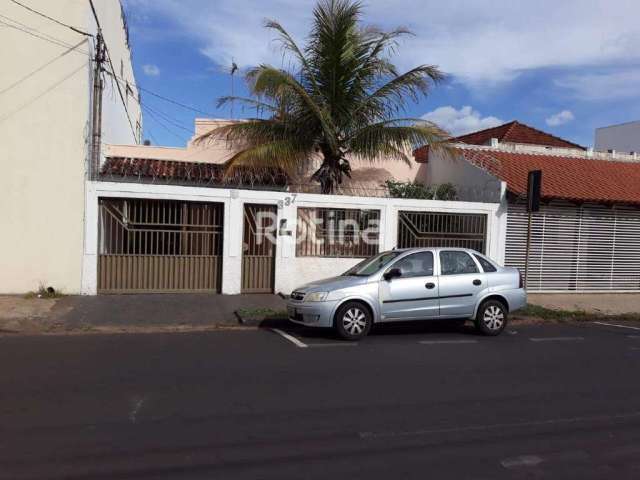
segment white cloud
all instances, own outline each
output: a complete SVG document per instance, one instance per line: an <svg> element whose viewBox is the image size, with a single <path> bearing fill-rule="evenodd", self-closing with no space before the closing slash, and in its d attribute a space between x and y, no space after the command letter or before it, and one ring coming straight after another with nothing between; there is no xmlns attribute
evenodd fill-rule
<svg viewBox="0 0 640 480"><path fill-rule="evenodd" d="M565 124L572 121L575 118L573 114L570 110L563 110L559 112L550 116L545 120L547 125L552 126L557 126Z"/></svg>
<svg viewBox="0 0 640 480"><path fill-rule="evenodd" d="M157 76L160 74L160 70L158 66L151 64L146 64L142 66L142 67L144 74L148 76Z"/></svg>
<svg viewBox="0 0 640 480"><path fill-rule="evenodd" d="M640 13L640 3L636 0L591 0L586 7L584 0L538 0L534 2L495 0L442 2L434 0L387 0L365 3L364 22L388 28L404 24L417 35L407 39L400 49L399 66L405 69L421 64L436 64L465 84L478 87L512 80L524 71L552 67L619 66L640 62L640 30L636 24ZM282 56L273 40L273 34L263 28L264 17L277 19L301 43L307 34L314 0L165 0L161 1L126 0L130 10L145 9L175 23L179 30L201 42L201 51L216 63L228 65L232 56L241 68L265 62L281 65Z"/></svg>
<svg viewBox="0 0 640 480"><path fill-rule="evenodd" d="M481 114L470 106L464 106L458 110L451 106L443 106L425 114L421 118L427 120L436 124L450 133L451 135L456 136L479 130L481 130L497 126L505 122L500 119L493 116L482 117Z"/></svg>
<svg viewBox="0 0 640 480"><path fill-rule="evenodd" d="M555 80L556 86L566 90L573 96L578 99L595 101L606 100L618 100L628 98L637 98L640 91L640 68L632 69L620 70L604 73L596 73L567 75Z"/></svg>

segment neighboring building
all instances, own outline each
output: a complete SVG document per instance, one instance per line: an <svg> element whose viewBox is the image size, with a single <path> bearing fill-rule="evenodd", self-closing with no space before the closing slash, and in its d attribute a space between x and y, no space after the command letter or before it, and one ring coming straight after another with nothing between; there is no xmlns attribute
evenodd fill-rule
<svg viewBox="0 0 640 480"><path fill-rule="evenodd" d="M640 120L621 124L598 128L595 130L595 150L600 151L611 151L631 153L636 152L640 152Z"/></svg>
<svg viewBox="0 0 640 480"><path fill-rule="evenodd" d="M0 55L0 156L3 172L0 178L0 211L2 215L2 234L0 238L0 293L18 293L36 289L42 283L69 293L80 292L84 243L85 199L85 180L89 178L93 129L94 83L93 59L95 55L98 26L89 0L28 0L30 8L87 34L80 33L11 2L1 2ZM140 141L141 117L124 14L118 0L94 0L95 11L109 55L103 65L104 89L102 96L102 143L136 143Z"/></svg>
<svg viewBox="0 0 640 480"><path fill-rule="evenodd" d="M422 164L421 175L430 182L439 183L449 181L457 185L461 199L475 201L501 201L501 209L507 213L505 264L524 269L527 228L526 193L528 171L542 169L542 208L532 216L532 237L528 281L529 291L583 292L629 291L640 292L640 162L636 155L587 151L582 147L516 122L454 139L450 154L430 151L427 146L415 151L415 159ZM499 135L507 130L509 135Z"/></svg>
<svg viewBox="0 0 640 480"><path fill-rule="evenodd" d="M171 147L144 145L114 144L106 146L105 155L112 158L118 157L215 164L222 165L232 156L233 152L224 140L205 140L201 142L196 141L200 136L217 128L233 122L227 119L196 118L193 135L185 147ZM369 162L359 159L351 158L352 178L344 177L344 183L338 187L338 191L343 194L385 196L388 190L384 187L385 180L411 181L415 179L418 174L418 165L395 159L377 160ZM311 162L307 169L291 174L288 182L292 189L311 193L319 191L319 184L310 180L310 176L321 165L319 156L315 161ZM411 159L411 151L407 151L407 157Z"/></svg>

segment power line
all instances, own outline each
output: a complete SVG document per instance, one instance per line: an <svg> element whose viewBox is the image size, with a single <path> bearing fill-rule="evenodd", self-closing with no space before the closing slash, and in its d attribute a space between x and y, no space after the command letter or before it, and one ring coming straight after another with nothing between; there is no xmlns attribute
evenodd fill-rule
<svg viewBox="0 0 640 480"><path fill-rule="evenodd" d="M209 117L214 117L216 116L210 113L184 104L172 99L168 98L144 88L139 85L135 85L138 89L165 101L189 110L206 115Z"/></svg>
<svg viewBox="0 0 640 480"><path fill-rule="evenodd" d="M163 100L167 102L181 107L188 110L206 115L209 117L215 117L215 115L209 112L198 109L162 95L143 87L138 84L133 85L139 90L148 93L153 96ZM126 82L126 80L113 73L112 75L117 79L121 81Z"/></svg>
<svg viewBox="0 0 640 480"><path fill-rule="evenodd" d="M24 76L8 86L0 90L0 96L15 87L27 80L58 60L74 50L79 46L87 41L86 39L78 43L77 45L66 50L65 51Z"/></svg>
<svg viewBox="0 0 640 480"><path fill-rule="evenodd" d="M191 134L193 133L193 129L185 126L185 125L174 119L165 113L157 109L152 108L151 106L140 101L140 104L163 118L164 120L178 128L179 128Z"/></svg>
<svg viewBox="0 0 640 480"><path fill-rule="evenodd" d="M107 57L112 73L115 77L115 71L108 47L101 33L102 31L99 19L92 0L88 0L97 26L98 32L98 36L102 39ZM131 129L132 133L134 139L136 139L136 133L131 119L129 115L128 107L120 86L119 82L116 82L117 89L123 105L127 119Z"/></svg>
<svg viewBox="0 0 640 480"><path fill-rule="evenodd" d="M12 2L31 12L49 20L57 24L70 29L75 32L84 35L93 37L93 35L70 25L64 23L60 21L21 3L16 0L9 0Z"/></svg>
<svg viewBox="0 0 640 480"><path fill-rule="evenodd" d="M149 113L149 114L156 122L159 125L169 133L176 137L181 141L187 143L187 139L174 131L161 121L161 119L145 105L140 106Z"/></svg>
<svg viewBox="0 0 640 480"><path fill-rule="evenodd" d="M0 17L11 22L15 23L16 25L8 23L5 21L0 20L0 23L8 27L21 31L34 37L43 40L61 47L68 48L75 48L70 44L65 42L57 38L43 33L33 28L19 22L9 17L0 14ZM89 52L87 52L80 50L76 50L77 52L85 55L90 56Z"/></svg>

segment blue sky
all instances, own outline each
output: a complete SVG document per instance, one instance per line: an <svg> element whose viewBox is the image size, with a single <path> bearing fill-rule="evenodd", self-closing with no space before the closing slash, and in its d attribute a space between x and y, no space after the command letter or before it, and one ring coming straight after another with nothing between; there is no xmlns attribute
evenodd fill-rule
<svg viewBox="0 0 640 480"><path fill-rule="evenodd" d="M408 27L415 35L402 43L395 61L404 70L420 64L435 64L450 75L448 81L435 89L430 96L410 108L409 115L434 121L454 134L461 134L515 119L586 146L592 145L595 127L640 119L640 2L636 0L450 0L446 2L426 0L370 0L365 3L364 22L385 28ZM230 118L230 108L216 109L216 98L230 94L231 86L228 70L232 59L243 69L261 63L283 66L283 59L273 35L262 27L265 18L277 19L303 45L314 2L305 0L125 0L137 81L142 87L220 118ZM194 118L206 116L167 102L142 91L145 135L154 144L181 146L192 135ZM242 77L235 75L235 94L246 94ZM251 116L252 111L241 111L237 106L234 117Z"/></svg>

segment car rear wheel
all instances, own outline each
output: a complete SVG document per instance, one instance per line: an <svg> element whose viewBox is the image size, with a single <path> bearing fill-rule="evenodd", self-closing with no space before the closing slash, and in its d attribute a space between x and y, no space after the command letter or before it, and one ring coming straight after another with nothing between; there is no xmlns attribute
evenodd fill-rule
<svg viewBox="0 0 640 480"><path fill-rule="evenodd" d="M498 335L503 331L507 324L508 316L508 311L504 304L496 300L490 300L483 303L478 310L475 321L476 328L484 335L494 336Z"/></svg>
<svg viewBox="0 0 640 480"><path fill-rule="evenodd" d="M364 305L359 302L347 302L338 309L335 320L335 327L339 336L345 340L354 341L358 340L366 336L371 328L372 322L372 317L369 311Z"/></svg>

